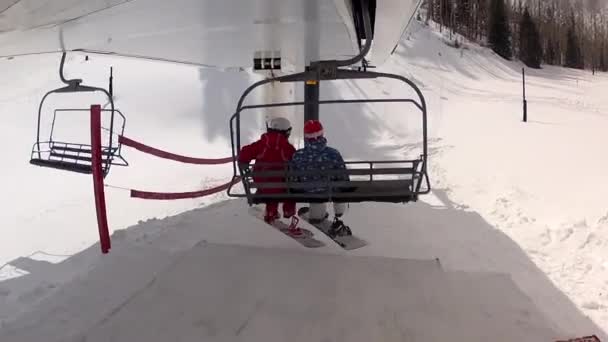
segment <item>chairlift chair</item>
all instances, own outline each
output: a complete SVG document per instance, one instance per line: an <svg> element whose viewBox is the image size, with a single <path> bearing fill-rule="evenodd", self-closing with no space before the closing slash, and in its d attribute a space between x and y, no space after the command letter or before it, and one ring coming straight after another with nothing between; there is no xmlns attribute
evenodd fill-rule
<svg viewBox="0 0 608 342"><path fill-rule="evenodd" d="M292 201L302 203L345 202L378 202L405 203L417 200L419 195L430 193L431 189L427 169L428 146L427 141L427 109L424 97L420 90L411 80L396 74L367 71L365 61L363 70L343 69L352 66L362 61L370 50L372 39L366 39L358 55L346 60L313 61L304 72L261 80L255 83L245 90L239 101L235 112L230 119L230 127L233 159L233 184L240 178L245 192L236 192L231 185L227 192L230 197L247 198L249 205L272 202ZM245 110L280 107L333 104L345 104L347 103L409 103L419 109L422 115L422 153L418 159L410 160L346 162L346 170L328 170L320 164L313 170L307 171L293 170L288 163L266 165L271 167L264 171L255 171L252 165L242 165L238 163L241 147L241 115ZM248 95L255 89L273 82L296 82L365 79L377 79L386 78L403 82L412 88L418 96L417 100L409 98L375 99L345 99L292 102L251 105L244 105ZM364 38L374 37L368 3L363 0L360 13L364 28ZM256 182L255 178L267 180L268 176L284 180L280 182ZM321 181L309 182L297 182L298 177L308 176ZM265 189L284 189L282 193L267 193L260 190ZM349 181L335 181L337 175L348 175ZM385 179L395 176L399 179ZM321 189L326 190L312 192Z"/></svg>
<svg viewBox="0 0 608 342"><path fill-rule="evenodd" d="M419 195L429 193L431 188L427 171L427 112L425 100L419 88L410 80L400 75L367 71L338 69L333 65L323 65L318 69L259 81L248 88L241 97L236 110L230 120L232 144L234 180L240 178L245 192L237 193L231 186L228 190L228 195L234 197L247 198L249 205L271 202L293 201L300 203L349 202L376 202L405 203L417 200ZM288 163L282 164L263 164L270 167L274 171L253 171L253 165L240 165L238 161L241 148L241 116L246 110L294 106L303 106L316 103L321 104L372 103L409 103L419 109L422 115L422 153L419 158L412 160L354 161L346 162L346 170L325 170L320 163L315 170L306 171L293 170ZM402 81L413 89L418 96L417 100L409 98L374 99L345 99L291 102L251 105L244 105L246 98L254 89L272 82L305 82L309 80L332 80L371 79L386 78ZM253 178L269 178L267 177L282 178L284 182L256 182ZM284 189L284 193L259 193L259 189L278 189ZM296 182L298 178L304 176L321 180L314 182ZM334 176L347 174L351 180L345 181L336 181ZM308 192L314 189L327 189L324 191ZM318 70L326 70L326 66L333 70L325 72Z"/></svg>
<svg viewBox="0 0 608 342"><path fill-rule="evenodd" d="M37 166L53 168L72 172L88 174L92 174L92 146L88 144L59 141L54 138L55 126L56 119L58 114L69 112L84 112L89 113L90 109L58 108L52 111L52 123L48 140L41 136L41 123L43 115L51 115L43 112L43 106L48 97L54 94L82 93L101 92L106 96L110 109L102 109L102 113L110 113L110 127L101 127L108 135L107 143L102 142L101 151L103 176L107 175L111 165L127 166L128 164L121 154L121 145L115 135L123 135L126 120L123 114L115 108L112 96L106 89L82 85L82 79L65 80L63 70L66 54L63 52L59 72L61 80L66 86L47 92L40 102L38 113L36 141L32 149L30 163ZM114 126L118 126L118 132L114 131Z"/></svg>

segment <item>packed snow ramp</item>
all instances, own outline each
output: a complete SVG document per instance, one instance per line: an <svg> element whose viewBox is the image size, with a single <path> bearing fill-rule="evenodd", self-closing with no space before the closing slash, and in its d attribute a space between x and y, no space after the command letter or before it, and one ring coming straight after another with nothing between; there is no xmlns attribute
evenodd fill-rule
<svg viewBox="0 0 608 342"><path fill-rule="evenodd" d="M67 336L58 324L48 325L23 326L3 336L2 341L29 341L38 336L45 336L47 341L266 341L486 341L552 341L556 335L534 305L505 275L486 273L444 272L438 260L415 260L314 254L290 250L202 243L174 258L165 259L166 267L155 276L151 274L139 289L131 288L131 295L124 296L121 303L101 317ZM111 286L100 287L96 298L111 298ZM81 293L73 287L71 293ZM66 310L75 310L77 306L71 306ZM86 299L81 308L86 310Z"/></svg>

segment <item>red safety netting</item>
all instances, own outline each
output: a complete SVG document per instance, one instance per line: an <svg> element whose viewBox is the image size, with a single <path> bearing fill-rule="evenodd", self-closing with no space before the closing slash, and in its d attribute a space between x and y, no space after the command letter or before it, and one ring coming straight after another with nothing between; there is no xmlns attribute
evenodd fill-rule
<svg viewBox="0 0 608 342"><path fill-rule="evenodd" d="M131 197L136 198L152 200L168 200L189 199L202 197L217 193L225 190L236 183L240 182L240 178L236 178L231 181L225 184L208 189L190 192L172 193L151 192L145 191L135 190L131 190Z"/></svg>
<svg viewBox="0 0 608 342"><path fill-rule="evenodd" d="M196 158L184 156L164 151L144 144L131 139L124 136L119 136L119 143L136 149L142 152L153 155L158 157L172 160L184 163L194 164L209 165L225 164L234 161L233 157L221 158L214 159L202 158Z"/></svg>

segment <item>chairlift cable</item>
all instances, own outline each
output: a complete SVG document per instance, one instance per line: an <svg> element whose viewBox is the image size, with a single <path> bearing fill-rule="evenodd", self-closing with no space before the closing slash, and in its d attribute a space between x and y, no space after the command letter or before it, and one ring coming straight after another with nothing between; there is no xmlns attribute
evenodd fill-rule
<svg viewBox="0 0 608 342"><path fill-rule="evenodd" d="M132 190L129 188L118 186L113 185L105 183L104 186L108 188L119 190L127 191L129 192Z"/></svg>

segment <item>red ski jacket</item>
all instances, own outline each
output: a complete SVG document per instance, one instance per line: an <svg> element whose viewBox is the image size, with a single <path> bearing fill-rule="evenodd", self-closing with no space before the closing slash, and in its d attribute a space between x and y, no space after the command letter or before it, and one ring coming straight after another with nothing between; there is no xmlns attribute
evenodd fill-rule
<svg viewBox="0 0 608 342"><path fill-rule="evenodd" d="M283 170L286 163L290 161L296 149L290 144L286 136L277 132L269 132L262 135L259 140L249 145L242 147L239 156L239 163L249 163L253 160L257 161L252 170L257 171ZM254 177L254 182L283 182L285 177ZM258 193L281 193L286 190L283 188L275 188L271 189L259 189ZM262 165L265 163L280 163L281 165L274 166Z"/></svg>

